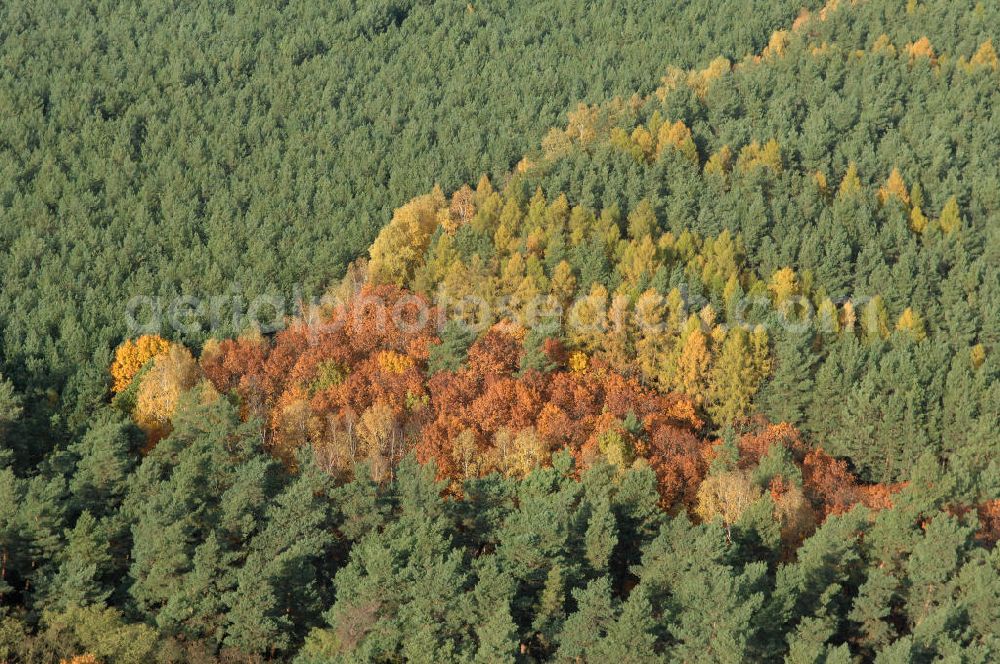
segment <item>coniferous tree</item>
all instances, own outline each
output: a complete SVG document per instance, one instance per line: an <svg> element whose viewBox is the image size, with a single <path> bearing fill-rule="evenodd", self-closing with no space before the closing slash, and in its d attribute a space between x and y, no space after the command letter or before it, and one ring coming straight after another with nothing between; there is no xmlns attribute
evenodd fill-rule
<svg viewBox="0 0 1000 664"><path fill-rule="evenodd" d="M814 374L813 367L816 357L812 348L813 332L810 326L798 325L786 328L776 339L774 357L774 373L761 390L757 400L763 413L774 422L787 422L797 426L803 423L813 395Z"/></svg>
<svg viewBox="0 0 1000 664"><path fill-rule="evenodd" d="M428 370L431 374L441 371L456 371L463 365L466 360L468 349L474 339L471 330L460 321L449 320L442 329L440 343L433 346L429 351Z"/></svg>

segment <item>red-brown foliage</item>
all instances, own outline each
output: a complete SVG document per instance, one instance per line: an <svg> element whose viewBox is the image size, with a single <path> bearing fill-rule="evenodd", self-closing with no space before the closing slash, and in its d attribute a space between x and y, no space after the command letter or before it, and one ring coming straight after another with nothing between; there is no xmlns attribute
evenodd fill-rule
<svg viewBox="0 0 1000 664"><path fill-rule="evenodd" d="M634 456L646 457L662 482L664 504L671 507L679 498L693 496L705 468L702 451L704 444L695 433L704 425L689 400L677 395L660 395L643 387L637 382L597 365L585 372L554 371L546 374L530 371L521 376L514 376L520 343L515 330L493 329L471 348L468 367L458 372L437 374L428 383L432 409L431 421L421 430L416 449L420 461L436 460L442 478L457 479L449 443L463 430L473 430L484 454L488 454L502 431L515 432L531 428L542 438L550 451L566 448L577 458L578 466L584 468L599 454L599 436L612 429L621 430L621 422L632 413L642 425L643 435L637 437L622 433Z"/></svg>
<svg viewBox="0 0 1000 664"><path fill-rule="evenodd" d="M988 546L994 546L1000 539L1000 499L996 499L982 504L977 507L977 512L980 524L978 539Z"/></svg>
<svg viewBox="0 0 1000 664"><path fill-rule="evenodd" d="M392 285L361 289L358 295L318 324L295 321L270 343L259 336L223 341L204 353L201 362L206 375L220 392L234 391L241 397L246 417L259 417L270 424L269 439L279 444L281 411L294 402L306 400L313 415L319 417L348 414L356 417L377 403L388 405L395 416L401 417L408 408L426 398L421 367L426 360L429 345L435 338L430 329L435 311L415 296ZM428 316L419 315L420 311L430 311ZM314 435L323 428L312 427Z"/></svg>
<svg viewBox="0 0 1000 664"><path fill-rule="evenodd" d="M205 374L220 392L235 391L242 399L245 417L258 417L267 425L269 445L284 459L293 459L294 448L310 442L346 472L355 459L367 458L384 471L408 449L414 449L420 462L435 461L439 475L455 487L471 473L523 473L561 448L570 451L582 471L602 455L614 463L629 465L640 458L655 472L664 509L693 509L718 443L704 436L704 423L691 399L677 394L661 394L593 359L582 370L566 371L566 354L559 341L547 340L544 351L557 368L550 372L518 372L525 330L511 323L494 326L471 346L465 368L428 377L425 370L429 347L438 340L433 331L436 312L420 299L395 286L366 287L319 324L297 321L270 342L258 335L208 345L200 361ZM738 440L740 468L753 468L776 444L788 449L803 475L802 493L818 520L861 502L876 509L890 505L891 487L859 485L845 463L807 445L791 424L770 424L758 416ZM775 478L769 488L777 501L786 494L788 478ZM1000 533L1000 515L989 523Z"/></svg>

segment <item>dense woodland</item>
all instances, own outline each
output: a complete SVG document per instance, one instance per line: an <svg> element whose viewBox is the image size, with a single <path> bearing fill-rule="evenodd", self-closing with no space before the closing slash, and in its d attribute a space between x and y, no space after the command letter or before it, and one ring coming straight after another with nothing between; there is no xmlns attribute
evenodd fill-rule
<svg viewBox="0 0 1000 664"><path fill-rule="evenodd" d="M815 3L729 0L598 7L577 3L286 3L268 7L10 3L0 8L3 68L0 327L0 661L49 662L762 662L815 663L992 662L1000 659L1000 120L1000 8L945 0L833 0ZM270 331L250 321L211 329L128 330L122 307L130 296L287 293L326 294Z"/></svg>
<svg viewBox="0 0 1000 664"><path fill-rule="evenodd" d="M799 0L731 0L650 6L646 3L622 3L613 10L576 0L540 6L530 1L484 3L383 0L367 2L196 3L179 10L173 2L27 2L0 5L0 193L3 291L0 295L3 371L28 394L32 430L62 437L85 430L92 410L106 398L105 370L115 345L129 332L121 310L132 295L212 295L308 292L320 295L367 247L395 208L438 183L450 190L485 173L499 178L579 101L598 103L613 96L652 91L667 64L698 64L705 50L734 58L757 49L799 9ZM54 409L35 409L51 389L60 400Z"/></svg>

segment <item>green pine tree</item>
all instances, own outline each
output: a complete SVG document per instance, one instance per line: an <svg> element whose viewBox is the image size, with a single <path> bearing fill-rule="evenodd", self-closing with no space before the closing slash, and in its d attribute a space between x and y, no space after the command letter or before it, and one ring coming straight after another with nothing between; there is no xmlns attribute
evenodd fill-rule
<svg viewBox="0 0 1000 664"><path fill-rule="evenodd" d="M813 334L811 329L788 329L778 336L775 345L773 375L760 392L757 401L764 414L773 422L787 422L797 426L801 425L809 408L813 392L814 372L813 368L817 359L812 349Z"/></svg>

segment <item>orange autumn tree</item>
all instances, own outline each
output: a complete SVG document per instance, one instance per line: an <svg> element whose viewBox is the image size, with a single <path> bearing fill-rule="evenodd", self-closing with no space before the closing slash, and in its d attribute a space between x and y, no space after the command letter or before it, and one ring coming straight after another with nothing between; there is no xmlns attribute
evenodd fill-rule
<svg viewBox="0 0 1000 664"><path fill-rule="evenodd" d="M758 415L753 421L751 429L739 438L739 464L743 469L757 466L776 446L785 449L801 474L801 487L804 495L814 509L818 522L830 514L844 513L856 504L863 504L876 509L891 506L891 495L900 487L877 485L862 485L849 470L846 462L832 457L819 448L812 448L803 440L800 432L789 423L771 424Z"/></svg>
<svg viewBox="0 0 1000 664"><path fill-rule="evenodd" d="M521 369L528 336L523 326L507 321L498 322L471 344L464 363L453 369L427 372L429 349L440 341L435 328L438 312L424 299L394 285L364 285L333 310L294 321L270 340L256 333L206 344L198 366L183 347L172 348L144 374L134 415L153 440L167 433L177 396L204 376L219 393L236 395L245 419L259 421L267 448L289 466L295 466L300 448L309 448L324 470L347 479L361 460L377 482L391 478L397 463L412 450L421 462L434 461L439 475L456 494L468 478L496 472L517 478L548 462L556 451L567 450L575 459L578 472L603 461L622 469L638 464L648 466L656 475L662 508L675 512L705 510L713 485L705 485L718 452L718 442L707 435L696 398L644 384L639 377L620 374L599 354L568 353L557 338L546 339L542 346L548 369ZM807 446L793 427L744 418L743 405L732 403L730 416L742 420L736 465L729 470L752 477L761 496L770 497L785 540L792 543L828 514L840 512L859 502L876 507L888 504L892 488L859 486L845 464ZM710 311L685 320L668 309L659 317L669 317L679 364L675 384L696 395L705 391L702 381L719 393L727 383L739 383L757 355L742 330L721 336ZM787 456L782 472L757 470ZM721 347L717 363L709 363L708 343ZM707 405L715 408L727 403L716 394ZM732 381L718 372L733 370Z"/></svg>
<svg viewBox="0 0 1000 664"><path fill-rule="evenodd" d="M168 341L157 335L143 335L134 339L125 340L116 350L114 360L110 370L113 380L112 389L116 394L125 390L143 367L148 361L166 352L170 345Z"/></svg>
<svg viewBox="0 0 1000 664"><path fill-rule="evenodd" d="M691 401L678 395L662 395L642 387L635 379L623 377L598 360L585 371L559 369L543 374L534 370L517 375L519 345L516 333L499 327L492 330L470 348L468 365L459 371L438 373L427 382L430 395L430 421L421 429L416 448L419 461L435 460L441 477L458 483L466 473L454 448L456 440L467 446L474 443L475 451L490 461L483 467L509 474L524 474L536 463L545 464L553 451L566 448L577 458L577 467L582 470L600 458L619 466L639 458L647 459L659 476L669 475L667 459L685 455L699 456L700 440L696 434L703 425ZM671 505L695 488L703 464L692 460L693 471L671 475L670 490L664 497L664 504ZM671 444L679 436L685 438L685 445Z"/></svg>
<svg viewBox="0 0 1000 664"><path fill-rule="evenodd" d="M393 285L365 286L336 309L315 320L295 320L271 341L252 335L211 345L202 356L201 363L205 375L220 392L238 395L245 419L257 418L264 424L266 444L281 458L291 462L297 449L308 443L323 451L324 458L342 470L349 470L355 461L371 456L371 446L359 438L359 425L363 416L375 406L387 408L396 421L416 427L421 406L426 400L423 373L430 345L436 338L431 329L437 314L424 299L412 295Z"/></svg>

